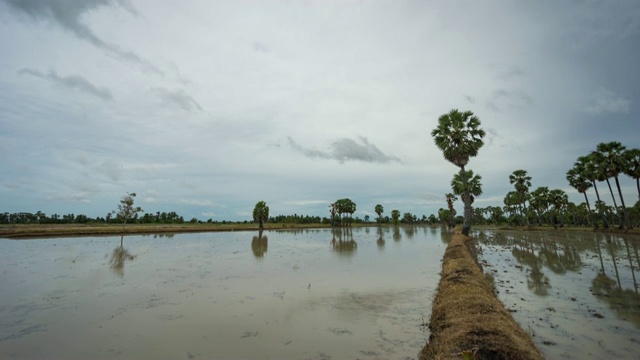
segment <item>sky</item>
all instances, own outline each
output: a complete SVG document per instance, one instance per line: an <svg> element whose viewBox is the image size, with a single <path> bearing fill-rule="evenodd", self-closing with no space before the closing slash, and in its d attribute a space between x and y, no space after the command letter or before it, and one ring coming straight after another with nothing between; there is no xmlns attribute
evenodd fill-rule
<svg viewBox="0 0 640 360"><path fill-rule="evenodd" d="M532 190L541 185L565 190L577 204L584 200L567 182L564 175L578 157L592 152L599 142L620 141L628 148L640 148L640 70L640 3L636 0L604 1L345 1L191 0L0 0L0 211L103 216L115 209L121 197L129 192L137 193L136 203L149 213L175 211L186 219L249 220L257 201L266 200L271 215L299 214L329 217L329 203L347 196L358 205L354 216L375 218L374 206L381 203L387 216L394 209L426 217L446 207L444 194L451 192L450 181L457 168L445 160L430 135L439 117L453 109L474 111L487 135L483 146L467 167L482 176L483 192L473 206L503 206L504 195L513 189L507 178L514 170L525 169L532 178ZM623 175L620 180L628 207L638 199L633 179Z"/></svg>

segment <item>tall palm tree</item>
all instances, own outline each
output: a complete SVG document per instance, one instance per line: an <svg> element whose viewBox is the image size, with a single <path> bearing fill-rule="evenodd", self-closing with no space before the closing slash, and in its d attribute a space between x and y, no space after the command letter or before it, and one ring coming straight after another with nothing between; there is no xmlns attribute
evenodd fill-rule
<svg viewBox="0 0 640 360"><path fill-rule="evenodd" d="M602 181L600 175L602 172L600 171L597 156L593 154L586 156L578 157L577 162L583 165L583 174L592 184L594 188L596 194L597 200L595 204L597 210L603 222L603 227L608 230L608 222L606 217L603 211L603 203L600 198L599 193L596 182L595 180Z"/></svg>
<svg viewBox="0 0 640 360"><path fill-rule="evenodd" d="M621 191L618 176L627 166L627 160L624 154L626 148L619 142L614 141L607 143L601 143L597 145L597 151L603 155L605 161L604 162L608 177L614 177L619 196L627 229L632 229L631 223L628 214Z"/></svg>
<svg viewBox="0 0 640 360"><path fill-rule="evenodd" d="M467 180L466 185L463 181L460 173L455 173L451 182L451 186L454 194L460 196L464 203L468 202L471 206L473 204L475 197L482 195L482 186L481 181L482 177L479 175L474 175L473 170L466 170L466 178ZM470 197L466 200L465 197Z"/></svg>
<svg viewBox="0 0 640 360"><path fill-rule="evenodd" d="M380 204L376 204L374 210L375 212L378 216L378 223L382 223L382 216L381 216L384 210L383 206Z"/></svg>
<svg viewBox="0 0 640 360"><path fill-rule="evenodd" d="M529 217L524 215L527 213L526 204L527 197L529 189L531 185L531 177L527 175L527 170L519 169L514 171L509 176L509 181L515 188L518 195L520 204L522 204L521 215L525 221L528 227L530 224L528 218Z"/></svg>
<svg viewBox="0 0 640 360"><path fill-rule="evenodd" d="M628 166L624 169L624 173L636 180L636 184L638 193L639 201L640 199L640 149L630 149L625 152L624 155L626 159Z"/></svg>
<svg viewBox="0 0 640 360"><path fill-rule="evenodd" d="M485 131L480 128L480 120L470 111L461 112L454 108L450 112L439 117L438 121L438 125L431 133L436 145L443 153L444 158L460 168L460 172L463 184L467 182L465 167L468 163L470 158L477 156L479 150L484 144L483 139L485 135ZM471 221L473 214L471 204L465 201L464 210L464 220L462 232L464 235L468 235L471 227ZM470 198L466 193L465 198L469 200Z"/></svg>
<svg viewBox="0 0 640 360"><path fill-rule="evenodd" d="M259 201L255 206L253 211L253 215L254 221L258 222L260 227L258 228L263 229L264 225L262 224L268 220L269 216L269 207L267 206L265 201Z"/></svg>
<svg viewBox="0 0 640 360"><path fill-rule="evenodd" d="M582 164L578 162L574 163L574 167L567 171L566 178L570 185L578 191L578 192L583 194L585 199L589 216L589 220L595 224L595 228L597 228L597 224L593 220L591 216L591 211L590 204L587 197L586 192L592 185L590 181L583 175L584 171L584 168Z"/></svg>

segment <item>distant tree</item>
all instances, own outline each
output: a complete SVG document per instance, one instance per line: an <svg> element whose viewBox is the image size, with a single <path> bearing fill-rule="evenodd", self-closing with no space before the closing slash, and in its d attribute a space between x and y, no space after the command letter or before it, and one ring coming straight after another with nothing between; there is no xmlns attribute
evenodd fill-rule
<svg viewBox="0 0 640 360"><path fill-rule="evenodd" d="M337 212L341 218L341 221L344 226L345 222L343 217L342 214L350 214L350 218L356 210L356 204L351 199L347 198L337 200L334 204ZM348 225L349 223L345 224Z"/></svg>
<svg viewBox="0 0 640 360"><path fill-rule="evenodd" d="M484 144L482 140L485 135L484 130L480 129L480 120L470 111L460 112L455 108L448 113L441 116L438 120L438 125L431 133L436 145L443 153L444 158L448 161L459 167L463 183L467 183L465 167L468 163L470 158L477 155L479 150ZM462 233L465 235L469 235L473 213L471 206L467 201L464 205L464 219ZM470 200L470 196L465 196L466 199Z"/></svg>
<svg viewBox="0 0 640 360"><path fill-rule="evenodd" d="M259 229L263 229L264 225L264 221L265 222L268 220L269 216L269 207L267 206L265 201L259 201L255 206L253 212L253 220L259 223Z"/></svg>
<svg viewBox="0 0 640 360"><path fill-rule="evenodd" d="M384 209L382 205L381 204L377 204L375 207L375 212L378 216L378 223L381 223L382 221L382 214L384 211Z"/></svg>
<svg viewBox="0 0 640 360"><path fill-rule="evenodd" d="M453 202L457 201L458 200L454 193L448 193L444 195L448 206L449 212L449 217L450 215L448 222L449 227L453 227L455 223L454 219L456 214L456 211L453 206Z"/></svg>
<svg viewBox="0 0 640 360"><path fill-rule="evenodd" d="M555 211L560 223L560 227L564 227L564 215L563 210L567 207L568 203L568 196L563 190L559 189L554 189L549 191L550 203L554 206ZM555 229L557 223L554 219L553 225Z"/></svg>
<svg viewBox="0 0 640 360"><path fill-rule="evenodd" d="M138 213L143 212L142 208L138 206L134 206L134 200L136 196L136 193L128 193L122 197L118 206L118 210L115 212L119 221L123 222L123 230L124 230L126 223L136 216Z"/></svg>
<svg viewBox="0 0 640 360"><path fill-rule="evenodd" d="M398 225L400 217L400 211L395 209L391 212L392 217L392 221L394 225Z"/></svg>
<svg viewBox="0 0 640 360"><path fill-rule="evenodd" d="M509 180L510 184L514 185L517 194L518 202L520 208L520 212L523 219L523 224L526 223L528 227L530 225L527 214L526 202L528 198L528 191L531 186L531 177L527 175L527 170L519 169L514 171L509 176Z"/></svg>

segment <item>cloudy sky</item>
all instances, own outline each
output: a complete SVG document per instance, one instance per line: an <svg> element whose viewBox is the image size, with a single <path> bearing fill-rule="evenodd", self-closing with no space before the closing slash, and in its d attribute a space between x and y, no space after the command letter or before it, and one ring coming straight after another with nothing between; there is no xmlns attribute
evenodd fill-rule
<svg viewBox="0 0 640 360"><path fill-rule="evenodd" d="M176 211L187 219L246 220L258 200L266 200L272 215L293 213L328 216L328 203L347 196L357 203L357 216L374 215L373 206L382 203L388 216L392 209L427 216L446 206L444 196L456 167L445 161L430 136L439 116L454 108L474 111L487 133L486 144L468 166L483 177L484 192L475 206L501 205L505 194L512 189L507 176L516 169L527 169L535 186L565 189L573 202L583 201L568 185L564 176L578 156L591 152L599 142L616 140L631 148L640 147L640 4L636 0L604 1L319 1L0 0L0 211L17 212L73 213L104 217L126 192L136 192L139 205L147 212ZM621 180L629 204L636 201L635 184L626 175Z"/></svg>

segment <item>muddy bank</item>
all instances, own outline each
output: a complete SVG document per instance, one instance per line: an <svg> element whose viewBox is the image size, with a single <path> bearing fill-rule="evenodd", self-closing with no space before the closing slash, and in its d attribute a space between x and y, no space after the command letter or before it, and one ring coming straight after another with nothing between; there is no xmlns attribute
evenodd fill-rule
<svg viewBox="0 0 640 360"><path fill-rule="evenodd" d="M429 326L431 334L428 342L420 354L420 359L543 359L542 355L526 332L522 330L494 293L493 286L486 278L474 258L475 246L469 237L456 232L447 248L443 259L441 277L432 306L432 314Z"/></svg>

